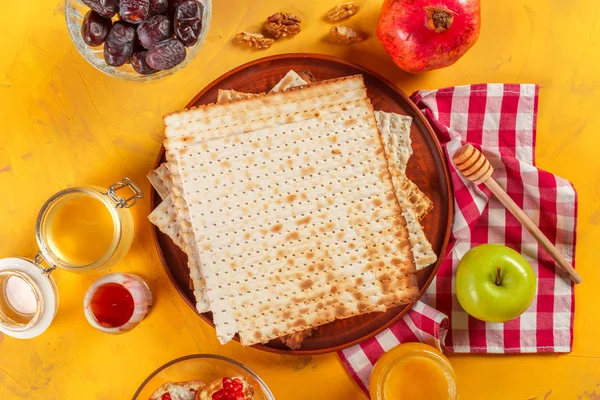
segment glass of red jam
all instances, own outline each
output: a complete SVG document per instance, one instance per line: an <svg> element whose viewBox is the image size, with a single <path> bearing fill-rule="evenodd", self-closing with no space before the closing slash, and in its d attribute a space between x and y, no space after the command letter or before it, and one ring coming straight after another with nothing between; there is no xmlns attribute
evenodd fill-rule
<svg viewBox="0 0 600 400"><path fill-rule="evenodd" d="M141 322L149 311L152 304L152 295L147 285L140 277L131 274L111 273L100 278L91 285L86 294L84 301L84 312L89 323L96 329L109 333L121 333L131 330Z"/></svg>

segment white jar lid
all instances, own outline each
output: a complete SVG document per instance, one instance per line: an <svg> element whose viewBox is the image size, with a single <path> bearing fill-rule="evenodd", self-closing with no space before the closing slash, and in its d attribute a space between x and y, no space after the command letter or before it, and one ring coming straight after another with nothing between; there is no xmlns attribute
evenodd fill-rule
<svg viewBox="0 0 600 400"><path fill-rule="evenodd" d="M41 297L41 301L37 301L36 306L39 315L36 322L30 325L21 328L13 329L4 324L0 323L0 332L12 337L20 339L27 339L35 337L43 333L49 327L55 316L58 306L58 295L56 289L56 285L52 277L44 273L39 266L28 260L19 258L6 258L0 260L0 273L5 272L12 272L26 276L29 284L33 285L37 296ZM15 284L16 291L11 293L7 293L7 287L1 288L5 292L0 294L6 298L19 296L19 292ZM22 304L21 307L29 308L28 304ZM27 296L31 295L25 291L23 295ZM12 301L19 301L18 297ZM28 299L23 299L26 303Z"/></svg>

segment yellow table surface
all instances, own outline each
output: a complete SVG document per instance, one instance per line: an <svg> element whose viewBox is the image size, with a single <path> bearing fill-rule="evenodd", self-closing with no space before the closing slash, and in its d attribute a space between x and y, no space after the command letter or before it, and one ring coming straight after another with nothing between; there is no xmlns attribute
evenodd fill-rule
<svg viewBox="0 0 600 400"><path fill-rule="evenodd" d="M321 18L337 1L295 0L215 0L211 29L205 46L187 68L169 78L150 84L129 83L105 76L86 63L74 47L66 31L63 0L3 1L0 35L0 257L22 256L31 257L36 253L35 220L42 203L54 193L69 186L85 184L109 185L123 176L133 177L148 192L150 187L144 176L153 166L163 135L161 115L180 109L208 83L234 67L259 57L290 52L311 52L331 54L373 69L397 84L404 92L479 82L523 82L540 84L537 160L540 166L572 181L579 192L579 214L577 266L585 282L576 289L575 343L572 354L505 356L455 355L450 357L457 374L461 399L600 399L600 319L598 309L600 270L594 255L600 240L600 67L600 26L597 22L600 2L591 0L513 0L483 1L481 37L472 50L452 67L416 76L405 74L393 65L374 35L381 0L359 1L363 9L347 24L371 34L366 42L350 47L331 45L322 40L330 26ZM45 335L23 342L0 334L0 399L127 399L150 372L171 359L193 353L213 353L229 356L248 365L264 378L278 399L364 399L335 354L311 357L279 356L241 347L237 342L219 345L213 330L184 303L166 277L153 244L148 214L151 210L147 198L132 210L138 230L130 253L113 271L138 273L147 280L156 298L154 309L138 328L124 335L112 336L93 330L84 319L82 301L86 289L96 277L57 271L53 274L59 286L60 306L56 319ZM232 46L231 37L241 30L256 31L265 17L277 11L295 12L303 18L301 35L277 43L269 50L257 52Z"/></svg>

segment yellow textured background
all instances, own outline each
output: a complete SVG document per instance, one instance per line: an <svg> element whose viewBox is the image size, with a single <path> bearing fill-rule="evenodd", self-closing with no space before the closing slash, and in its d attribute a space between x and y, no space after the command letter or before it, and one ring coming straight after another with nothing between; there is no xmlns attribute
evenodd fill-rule
<svg viewBox="0 0 600 400"><path fill-rule="evenodd" d="M359 1L363 9L347 24L372 34L366 42L350 47L335 46L322 41L329 27L321 18L336 1L248 0L216 0L208 41L195 60L180 73L156 83L139 84L112 79L95 70L78 54L67 34L62 0L2 1L0 31L0 257L33 256L36 252L34 229L38 209L50 195L69 186L91 183L105 186L126 175L149 187L143 176L151 169L162 138L161 115L181 108L209 82L238 65L263 56L289 52L314 52L336 55L378 71L408 93L421 89L482 82L527 82L541 85L537 153L538 165L573 181L580 194L577 265L585 281L576 291L575 342L572 355L485 356L450 356L457 373L461 399L600 399L600 319L598 309L600 274L596 253L600 239L600 63L598 14L600 2L593 0L488 0L482 6L483 27L478 43L461 61L449 68L411 77L395 68L373 35L381 0ZM185 354L207 352L230 356L250 366L264 378L278 399L363 399L334 354L315 357L279 356L243 348L237 343L219 346L212 329L198 318L179 297L164 274L152 242L147 198L133 210L138 231L131 252L113 271L134 272L147 279L157 299L153 311L138 328L122 336L110 336L94 330L86 323L81 306L84 292L95 277L54 271L60 293L60 307L55 322L43 336L24 342L0 336L0 399L129 399L143 378L163 363ZM230 39L237 31L257 29L265 17L276 11L292 11L303 17L302 33L293 39L279 42L267 51L256 52L231 46Z"/></svg>

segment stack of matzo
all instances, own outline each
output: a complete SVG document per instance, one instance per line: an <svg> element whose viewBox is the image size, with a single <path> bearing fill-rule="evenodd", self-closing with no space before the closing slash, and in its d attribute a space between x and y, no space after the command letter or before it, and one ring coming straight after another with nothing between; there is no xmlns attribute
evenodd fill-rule
<svg viewBox="0 0 600 400"><path fill-rule="evenodd" d="M376 311L412 301L418 293L414 272L436 260L418 221L429 210L431 203L403 173L411 152L406 117L378 112L376 120L361 77L355 76L321 83L290 91L265 95L244 96L234 92L222 92L228 103L206 106L165 117L167 162L151 174L151 179L164 201L151 215L151 220L187 253L199 312L212 310L219 339L224 343L238 332L243 344L248 345L302 332L336 319ZM290 83L276 87L283 91L301 80L293 73Z"/></svg>

